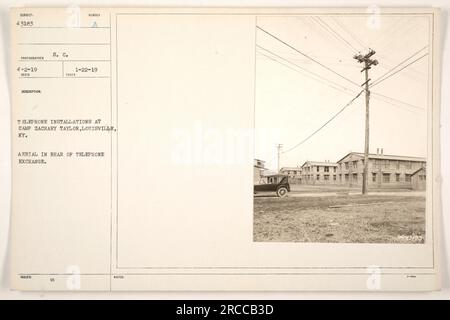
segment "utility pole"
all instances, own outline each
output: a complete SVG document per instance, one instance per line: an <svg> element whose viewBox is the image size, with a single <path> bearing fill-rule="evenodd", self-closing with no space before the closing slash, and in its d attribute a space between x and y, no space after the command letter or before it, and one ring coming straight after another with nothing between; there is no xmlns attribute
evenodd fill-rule
<svg viewBox="0 0 450 320"><path fill-rule="evenodd" d="M283 145L281 144L277 144L276 147L277 147L278 157L278 161L277 166L278 164L278 171L277 171L279 174L280 170L280 162L281 152Z"/></svg>
<svg viewBox="0 0 450 320"><path fill-rule="evenodd" d="M372 65L377 65L378 61L370 58L375 54L374 50L370 49L369 53L365 55L360 54L353 56L359 63L363 63L364 65L363 69L360 71L365 73L365 82L360 86L363 86L365 91L366 117L365 115L365 137L364 160L363 176L362 191L362 195L367 194L368 184L368 166L369 158L368 160L369 148L369 103L370 99L369 82L370 80L368 72Z"/></svg>

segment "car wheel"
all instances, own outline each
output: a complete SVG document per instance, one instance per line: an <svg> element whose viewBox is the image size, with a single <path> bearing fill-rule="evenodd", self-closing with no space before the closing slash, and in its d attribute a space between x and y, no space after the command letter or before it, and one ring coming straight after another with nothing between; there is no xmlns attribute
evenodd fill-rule
<svg viewBox="0 0 450 320"><path fill-rule="evenodd" d="M277 196L281 198L284 197L286 197L288 193L288 191L286 187L279 187L281 188L277 189Z"/></svg>

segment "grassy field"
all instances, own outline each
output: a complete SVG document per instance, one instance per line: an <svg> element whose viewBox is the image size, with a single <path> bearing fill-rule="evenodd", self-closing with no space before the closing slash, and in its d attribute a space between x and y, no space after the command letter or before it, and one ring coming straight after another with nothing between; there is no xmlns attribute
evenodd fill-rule
<svg viewBox="0 0 450 320"><path fill-rule="evenodd" d="M268 197L254 197L254 241L293 242L336 242L359 243L423 243L425 235L425 196L405 196L357 195L351 196L346 195L342 196L307 197L290 197L286 198Z"/></svg>

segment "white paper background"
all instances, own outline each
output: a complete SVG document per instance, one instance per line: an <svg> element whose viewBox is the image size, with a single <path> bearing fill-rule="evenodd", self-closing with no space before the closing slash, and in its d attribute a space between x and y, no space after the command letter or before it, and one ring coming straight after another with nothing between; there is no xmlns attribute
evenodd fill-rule
<svg viewBox="0 0 450 320"><path fill-rule="evenodd" d="M203 292L193 293L176 292L172 293L90 293L29 293L13 292L8 289L8 245L10 204L10 113L9 90L9 6L64 6L75 5L95 7L100 6L209 6L221 7L230 6L254 6L267 7L274 6L299 7L336 6L336 2L323 0L307 1L244 0L222 1L132 1L116 1L112 0L98 1L16 1L2 0L0 4L1 37L0 44L0 120L0 271L0 298L7 299L60 298L116 298L201 299L212 298L231 299L248 298L281 299L342 298L346 299L363 298L422 298L443 298L450 299L450 287L448 259L449 255L450 205L450 197L446 197L450 190L450 133L449 83L448 60L450 56L448 47L449 29L447 23L447 13L450 8L450 4L447 0L433 1L339 1L341 7L361 7L376 4L383 7L407 6L416 7L434 6L442 8L442 68L441 72L442 80L441 106L442 184L442 207L443 213L441 230L442 236L441 240L443 288L442 292L426 293L314 293L307 293L303 292L295 293L243 293L221 292L207 293Z"/></svg>

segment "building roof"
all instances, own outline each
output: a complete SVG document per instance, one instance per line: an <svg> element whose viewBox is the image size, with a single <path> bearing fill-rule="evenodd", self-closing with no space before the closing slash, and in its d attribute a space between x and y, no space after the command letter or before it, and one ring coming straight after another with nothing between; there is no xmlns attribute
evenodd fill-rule
<svg viewBox="0 0 450 320"><path fill-rule="evenodd" d="M260 168L263 169L265 168L265 161L263 160L258 159L254 159L254 167Z"/></svg>
<svg viewBox="0 0 450 320"><path fill-rule="evenodd" d="M261 172L261 176L267 177L268 176L273 176L278 175L278 173L274 171L270 170L265 170Z"/></svg>
<svg viewBox="0 0 450 320"><path fill-rule="evenodd" d="M306 161L301 167L305 166L307 164L315 166L337 166L337 163L331 162L324 162L310 161Z"/></svg>
<svg viewBox="0 0 450 320"><path fill-rule="evenodd" d="M420 168L411 174L412 176L418 173L423 170L423 172L424 170L426 174L426 168L424 167L422 167Z"/></svg>
<svg viewBox="0 0 450 320"><path fill-rule="evenodd" d="M394 160L412 161L419 162L426 162L426 158L422 157L402 156L396 155L376 154L369 154L369 158L372 159ZM364 153L354 152L350 152L342 158L336 162L338 162L338 163L350 155L355 155L359 156L364 157Z"/></svg>
<svg viewBox="0 0 450 320"><path fill-rule="evenodd" d="M288 170L302 170L302 168L300 167L283 167L279 170L281 171Z"/></svg>
<svg viewBox="0 0 450 320"><path fill-rule="evenodd" d="M269 174L263 176L265 177L285 177L288 175L275 173L273 174Z"/></svg>

